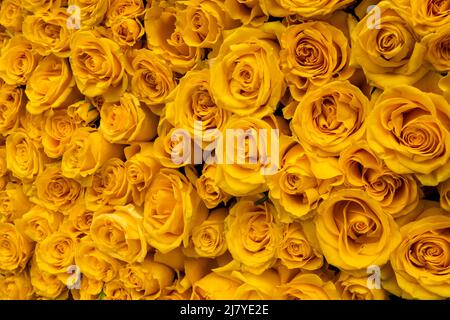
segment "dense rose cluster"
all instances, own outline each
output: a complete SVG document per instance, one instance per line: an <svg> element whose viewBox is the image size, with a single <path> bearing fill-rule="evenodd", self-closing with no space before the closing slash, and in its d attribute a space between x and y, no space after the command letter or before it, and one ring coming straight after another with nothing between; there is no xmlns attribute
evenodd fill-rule
<svg viewBox="0 0 450 320"><path fill-rule="evenodd" d="M450 299L450 75L450 2L437 0L165 0L2 0L0 6L0 299L388 299L390 295L411 299ZM225 153L226 161L212 161L231 132L240 132L242 140ZM278 132L255 143L249 132ZM187 146L211 157L199 159L179 146ZM182 153L186 161L174 161L173 155Z"/></svg>

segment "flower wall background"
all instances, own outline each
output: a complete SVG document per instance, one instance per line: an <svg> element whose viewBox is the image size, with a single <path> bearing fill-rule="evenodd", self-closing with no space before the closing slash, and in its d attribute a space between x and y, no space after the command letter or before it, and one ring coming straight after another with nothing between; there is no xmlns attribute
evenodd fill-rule
<svg viewBox="0 0 450 320"><path fill-rule="evenodd" d="M450 75L450 0L353 1L349 0L147 0L1 0L0 13L0 299L388 299L395 296L410 299L450 299ZM225 162L197 161L180 144L214 155L210 145L235 132L242 143L233 144ZM277 139L259 136L255 144L251 132L278 130ZM173 161L173 153L183 153L185 162ZM263 173L278 158L276 172Z"/></svg>

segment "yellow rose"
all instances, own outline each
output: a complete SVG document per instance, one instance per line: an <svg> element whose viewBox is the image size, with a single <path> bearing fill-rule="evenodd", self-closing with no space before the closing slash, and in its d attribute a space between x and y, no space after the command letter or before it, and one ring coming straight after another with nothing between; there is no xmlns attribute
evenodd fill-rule
<svg viewBox="0 0 450 320"><path fill-rule="evenodd" d="M307 151L316 155L325 156L336 156L348 146L363 138L366 130L366 119L370 111L369 102L366 96L362 93L358 87L354 86L348 82L340 82L336 81L324 85L317 89L308 92L300 102L295 111L291 124L291 129L294 134Z"/></svg>
<svg viewBox="0 0 450 320"><path fill-rule="evenodd" d="M278 209L278 215L282 222L288 222L298 218L308 218L317 207L321 200L327 198L333 187L343 183L342 174L338 168L336 158L327 157L329 158L308 157L303 147L299 144L291 137L281 136L280 142L281 166L280 170L273 175L267 177L269 189L269 196L272 200Z"/></svg>
<svg viewBox="0 0 450 320"><path fill-rule="evenodd" d="M367 121L367 140L370 147L386 164L388 168L397 173L402 174L414 173L420 182L425 185L436 185L450 177L450 134L448 125L450 110L450 105L443 97L435 94L423 92L411 86L399 86L385 91L377 100L374 108Z"/></svg>
<svg viewBox="0 0 450 320"><path fill-rule="evenodd" d="M66 1L62 0L21 0L21 5L27 10L31 12L48 11L53 8L57 8L61 6Z"/></svg>
<svg viewBox="0 0 450 320"><path fill-rule="evenodd" d="M289 300L341 300L341 297L334 283L326 279L322 279L319 275L312 273L298 273L294 278L287 283L280 286L283 293Z"/></svg>
<svg viewBox="0 0 450 320"><path fill-rule="evenodd" d="M144 15L145 11L144 2L141 0L110 0L108 9L106 13L106 25L109 25L118 18L138 18Z"/></svg>
<svg viewBox="0 0 450 320"><path fill-rule="evenodd" d="M47 273L39 269L34 256L29 272L31 283L33 287L35 294L45 298L52 299L56 299L66 291L67 287L62 281L60 281L56 275Z"/></svg>
<svg viewBox="0 0 450 320"><path fill-rule="evenodd" d="M24 94L24 90L11 85L6 84L1 78L0 81L0 133L4 136L6 136L17 128L19 124L19 116L23 111L25 107L26 100Z"/></svg>
<svg viewBox="0 0 450 320"><path fill-rule="evenodd" d="M17 228L25 235L33 241L38 242L42 242L44 239L58 230L64 218L62 214L50 211L40 206L35 205L19 219L15 221Z"/></svg>
<svg viewBox="0 0 450 320"><path fill-rule="evenodd" d="M100 299L99 295L102 291L104 284L102 281L100 281L86 277L87 276L82 276L79 290L72 290L72 295L75 300L98 300Z"/></svg>
<svg viewBox="0 0 450 320"><path fill-rule="evenodd" d="M384 265L388 260L391 253L399 243L401 239L400 233L393 217L384 212L380 204L366 195L364 191L356 189L342 189L333 193L319 206L315 221L317 237L324 256L329 263L343 270L357 270L373 265Z"/></svg>
<svg viewBox="0 0 450 320"><path fill-rule="evenodd" d="M284 17L290 15L297 15L308 18L315 17L322 17L327 15L352 3L352 0L278 0L260 0L261 6L264 12L268 15L279 17Z"/></svg>
<svg viewBox="0 0 450 320"><path fill-rule="evenodd" d="M207 209L186 177L176 170L163 168L155 176L147 192L144 204L144 220L143 224L145 229L148 243L155 248L163 253L166 253L180 246L187 247L192 228L197 225L199 221L203 221L208 213Z"/></svg>
<svg viewBox="0 0 450 320"><path fill-rule="evenodd" d="M119 45L132 47L138 43L138 42L145 33L144 28L141 23L138 19L126 18L116 18L112 23L111 30L113 34L113 38Z"/></svg>
<svg viewBox="0 0 450 320"><path fill-rule="evenodd" d="M89 234L94 214L94 212L87 210L84 201L78 201L69 211L64 220L64 224L61 227L61 229L66 231L71 234L75 238L82 238Z"/></svg>
<svg viewBox="0 0 450 320"><path fill-rule="evenodd" d="M23 272L4 276L0 276L0 300L31 300L33 296L33 288L31 284L30 279L28 272Z"/></svg>
<svg viewBox="0 0 450 320"><path fill-rule="evenodd" d="M282 26L277 24L267 24L260 29L245 27L234 29L225 38L215 58L211 62L211 91L218 106L224 110L228 110L240 116L249 115L259 118L274 112L285 91L284 77L279 67L279 46L275 34L270 32L270 28L277 28Z"/></svg>
<svg viewBox="0 0 450 320"><path fill-rule="evenodd" d="M131 189L127 180L125 164L121 159L115 158L111 158L104 163L104 165L94 174L91 188L87 188L85 197L86 207L87 209L95 212L105 206L110 206L125 205L131 202Z"/></svg>
<svg viewBox="0 0 450 320"><path fill-rule="evenodd" d="M30 41L37 52L42 56L46 56L52 53L59 57L68 57L70 53L70 38L73 32L72 30L68 28L68 20L70 19L70 15L64 8L58 8L52 10L38 13L26 16L23 23L23 35Z"/></svg>
<svg viewBox="0 0 450 320"><path fill-rule="evenodd" d="M386 300L388 296L385 290L378 288L369 288L367 282L368 284L368 279L367 275L360 277L355 276L351 274L345 272L341 272L337 281L336 282L336 286L343 300Z"/></svg>
<svg viewBox="0 0 450 320"><path fill-rule="evenodd" d="M283 296L279 286L280 284L280 276L274 269L270 269L259 275L248 272L242 272L235 271L231 273L232 278L239 280L241 284L234 294L234 299L239 300L282 300Z"/></svg>
<svg viewBox="0 0 450 320"><path fill-rule="evenodd" d="M196 48L188 46L185 42L180 31L176 26L177 15L178 13L176 9L172 7L163 9L155 3L152 7L147 10L144 20L148 48L165 60L174 71L183 74L190 70L194 69L204 57L204 52L202 48ZM159 31L164 29L164 33Z"/></svg>
<svg viewBox="0 0 450 320"><path fill-rule="evenodd" d="M107 38L101 37L93 31L78 31L72 36L70 45L71 49L70 61L73 73L78 87L85 96L92 97L102 95L107 102L118 101L123 92L127 89L128 83L128 77L125 71L125 60L118 44Z"/></svg>
<svg viewBox="0 0 450 320"><path fill-rule="evenodd" d="M18 2L11 0L5 0L1 2L0 11L0 24L6 28L13 32L19 32L22 30L23 10Z"/></svg>
<svg viewBox="0 0 450 320"><path fill-rule="evenodd" d="M26 131L22 129L18 129L9 135L6 140L7 166L14 176L23 180L33 180L37 175L43 171L45 162L48 160L40 149L36 142L32 140Z"/></svg>
<svg viewBox="0 0 450 320"><path fill-rule="evenodd" d="M223 136L219 139L214 157L217 163L215 180L218 187L227 193L233 196L245 196L267 191L266 176L274 173L278 168L278 136L269 123L263 120L253 117L241 117L233 115L222 130Z"/></svg>
<svg viewBox="0 0 450 320"><path fill-rule="evenodd" d="M448 25L450 22L450 10L448 3L437 0L420 1L408 0L393 0L394 4L399 7L404 18L407 19L414 29L414 31L422 36L432 33L441 26Z"/></svg>
<svg viewBox="0 0 450 320"><path fill-rule="evenodd" d="M441 208L447 211L450 211L450 179L443 182L438 185L438 189L440 196L440 204Z"/></svg>
<svg viewBox="0 0 450 320"><path fill-rule="evenodd" d="M360 142L348 147L342 152L339 159L339 165L349 185L362 188L370 197L378 201L386 212L390 214L395 218L406 215L416 208L419 202L421 194L421 190L412 175L401 175L390 171L368 146L366 142Z"/></svg>
<svg viewBox="0 0 450 320"><path fill-rule="evenodd" d="M172 285L174 278L174 274L173 270L164 264L152 261L150 258L146 258L141 264L130 264L123 267L119 270L119 279L123 282L124 286L131 290L131 293L133 300L155 300L168 291L168 287Z"/></svg>
<svg viewBox="0 0 450 320"><path fill-rule="evenodd" d="M314 21L294 25L287 27L283 32L280 39L281 50L280 54L281 64L281 68L286 77L286 81L289 86L293 98L299 101L310 87L316 88L321 87L333 80L345 80L350 78L355 70L349 67L350 51L349 41L341 30L325 22L319 21Z"/></svg>
<svg viewBox="0 0 450 320"><path fill-rule="evenodd" d="M186 130L193 137L199 139L198 144L203 147L215 140L218 132L214 129L220 130L224 127L231 113L217 106L212 95L210 84L210 73L208 69L201 69L203 70L188 71L180 81L178 85L167 98L165 113L166 118L174 127Z"/></svg>
<svg viewBox="0 0 450 320"><path fill-rule="evenodd" d="M35 114L39 114L51 109L60 108L79 100L81 96L77 88L67 60L51 55L42 59L28 80L25 92L29 100L26 106L28 112Z"/></svg>
<svg viewBox="0 0 450 320"><path fill-rule="evenodd" d="M219 274L214 272L211 272L204 277L194 283L192 287L192 294L190 298L192 300L231 300L234 298L234 294L241 284L239 280L228 277Z"/></svg>
<svg viewBox="0 0 450 320"><path fill-rule="evenodd" d="M228 214L228 210L225 208L222 208L211 211L207 219L206 219L200 224L193 227L191 236L193 249L198 257L215 258L224 254L227 250L227 246L224 229L224 220Z"/></svg>
<svg viewBox="0 0 450 320"><path fill-rule="evenodd" d="M286 266L289 269L295 269L299 268L307 270L316 270L322 267L324 262L323 256L319 249L318 244L312 241L310 234L306 233L302 224L295 222L289 224L285 224L283 230L282 238L278 246L278 256L282 264Z"/></svg>
<svg viewBox="0 0 450 320"><path fill-rule="evenodd" d="M218 42L222 35L224 30L232 28L237 26L235 22L228 16L222 1L212 0L192 0L184 2L185 7L179 9L177 13L177 21L176 26L178 27L185 42L188 46L206 48L211 48Z"/></svg>
<svg viewBox="0 0 450 320"><path fill-rule="evenodd" d="M99 281L108 282L114 279L118 276L119 268L121 267L121 263L108 255L103 253L96 248L95 244L90 237L85 237L75 246L75 263L79 268L81 273L89 278L91 278Z"/></svg>
<svg viewBox="0 0 450 320"><path fill-rule="evenodd" d="M97 108L89 103L89 102L85 100L81 100L69 106L68 106L66 111L67 113L77 125L84 126L90 126L92 122L94 122L99 116L99 112Z"/></svg>
<svg viewBox="0 0 450 320"><path fill-rule="evenodd" d="M141 101L148 105L151 110L160 116L165 103L166 98L176 85L174 74L166 62L155 55L152 51L145 49L139 49L141 50L134 51L131 57L131 61L127 71L131 76L131 92Z"/></svg>
<svg viewBox="0 0 450 320"><path fill-rule="evenodd" d="M109 0L69 0L67 4L78 7L80 11L80 20L79 20L81 28L87 28L95 26L102 22L108 9L110 2Z"/></svg>
<svg viewBox="0 0 450 320"><path fill-rule="evenodd" d="M32 204L24 193L22 184L9 182L6 185L4 189L0 191L0 221L6 221L13 222L14 220L19 218L31 208Z"/></svg>
<svg viewBox="0 0 450 320"><path fill-rule="evenodd" d="M35 198L30 198L35 202L53 211L58 211L67 214L67 210L74 206L79 199L83 197L83 193L84 191L79 182L73 179L64 176L58 162L57 164L47 166L47 168L35 178L34 184L36 191Z"/></svg>
<svg viewBox="0 0 450 320"><path fill-rule="evenodd" d="M20 114L19 123L21 128L25 130L30 138L32 140L36 143L38 147L42 148L43 125L42 125L45 121L44 114L32 114L26 111Z"/></svg>
<svg viewBox="0 0 450 320"><path fill-rule="evenodd" d="M9 40L5 44L0 52L0 76L6 83L14 86L25 85L31 74L38 64L40 57L32 50L32 44L21 35L17 34Z"/></svg>
<svg viewBox="0 0 450 320"><path fill-rule="evenodd" d="M236 204L230 209L229 214L225 220L225 231L226 239L229 251L242 270L246 271L259 275L276 263L277 251L282 235L282 229L280 224L275 219L276 211L274 206L268 202L257 204L258 196L240 198Z"/></svg>
<svg viewBox="0 0 450 320"><path fill-rule="evenodd" d="M2 249L0 252L0 274L6 274L12 272L21 272L25 267L32 254L33 246L31 242L19 232L18 228L13 224L0 222L0 246Z"/></svg>
<svg viewBox="0 0 450 320"><path fill-rule="evenodd" d="M195 185L199 196L203 201L208 209L216 208L222 201L225 205L232 197L219 188L215 180L216 170L216 164L205 164L202 170L202 174L196 181Z"/></svg>
<svg viewBox="0 0 450 320"><path fill-rule="evenodd" d="M7 161L6 156L6 146L2 145L4 146L0 146L0 176L2 176L2 177L8 174L7 164L6 161ZM5 188L0 188L0 190L3 190Z"/></svg>
<svg viewBox="0 0 450 320"><path fill-rule="evenodd" d="M143 205L146 191L148 189L153 178L160 169L161 165L156 159L153 152L153 143L143 143L141 144L135 144L125 148L124 152L127 159L125 163L127 181L130 186L133 199L133 202L139 206Z"/></svg>
<svg viewBox="0 0 450 320"><path fill-rule="evenodd" d="M356 65L360 65L364 71L366 77L370 84L382 88L388 88L395 85L404 84L413 84L425 75L428 70L423 63L426 47L418 41L420 41L419 37L415 35L415 30L402 18L395 6L389 1L383 1L377 4L377 8L365 16L354 28L351 33L352 45L352 59ZM376 18L374 12L377 10L380 12L380 21L371 21Z"/></svg>
<svg viewBox="0 0 450 320"><path fill-rule="evenodd" d="M147 254L147 244L143 233L142 222L143 218L132 204L125 206L107 207L103 210L95 214L93 218L90 231L92 239L97 249L110 256L119 260L129 263L142 262Z"/></svg>
<svg viewBox="0 0 450 320"><path fill-rule="evenodd" d="M402 236L402 241L396 250L392 253L391 262L396 278L399 287L414 299L444 299L450 297L450 279L448 273L448 251L450 247L450 217L448 213L439 208L432 208L426 210L415 220L401 227L400 231Z"/></svg>
<svg viewBox="0 0 450 320"><path fill-rule="evenodd" d="M117 103L110 103L106 102L102 107L100 111L100 124L99 131L110 143L117 143L128 144L132 142L142 142L151 140L155 137L157 129L157 123L158 119L150 110L140 103L138 99L133 94L125 93Z"/></svg>
<svg viewBox="0 0 450 320"><path fill-rule="evenodd" d="M245 25L259 26L268 20L268 18L261 8L259 0L224 0L224 6L231 18L239 20Z"/></svg>
<svg viewBox="0 0 450 320"><path fill-rule="evenodd" d="M7 30L7 29L0 24L0 50L1 52L1 48L5 46L6 43L11 39L11 35Z"/></svg>
<svg viewBox="0 0 450 320"><path fill-rule="evenodd" d="M43 127L42 145L47 156L51 158L60 158L63 154L70 140L73 133L78 126L74 119L69 115L67 111L62 109L59 109L45 116L45 121Z"/></svg>
<svg viewBox="0 0 450 320"><path fill-rule="evenodd" d="M434 32L423 38L422 41L427 48L426 57L427 61L431 63L432 65L437 71L444 72L450 71L450 54L447 48L450 46L450 25L445 25Z"/></svg>
<svg viewBox="0 0 450 320"><path fill-rule="evenodd" d="M77 179L81 177L86 177L96 172L108 159L116 157L120 158L123 152L121 148L117 145L109 144L99 132L94 129L86 127L80 127L72 135L71 140L62 157L61 167L64 176Z"/></svg>
<svg viewBox="0 0 450 320"><path fill-rule="evenodd" d="M67 233L63 231L57 231L50 234L43 240L36 244L35 252L35 256L38 268L43 272L55 275L62 281L66 280L70 274L68 272L70 266L73 265L75 250L77 240Z"/></svg>
<svg viewBox="0 0 450 320"><path fill-rule="evenodd" d="M107 300L132 300L131 290L125 287L124 283L121 281L117 279L116 279L109 282L104 285L103 291L105 295L104 299Z"/></svg>

